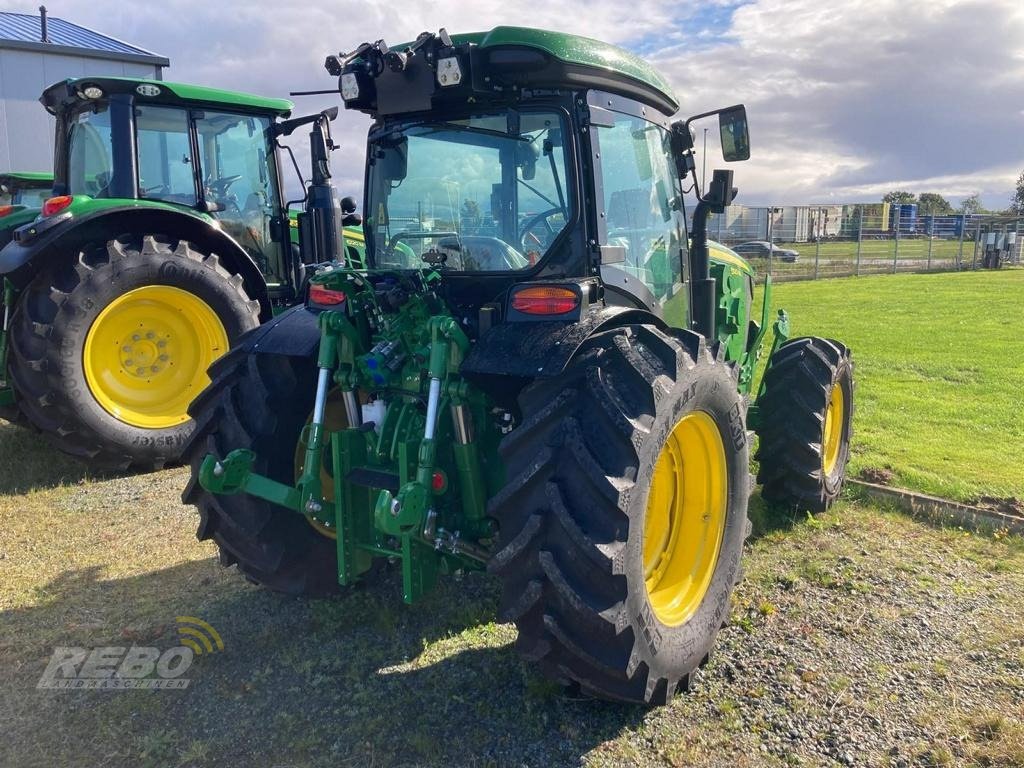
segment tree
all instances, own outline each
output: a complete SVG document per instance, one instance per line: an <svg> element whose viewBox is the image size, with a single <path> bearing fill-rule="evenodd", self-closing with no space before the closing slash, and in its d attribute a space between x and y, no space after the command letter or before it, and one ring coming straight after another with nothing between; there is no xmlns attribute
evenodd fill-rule
<svg viewBox="0 0 1024 768"><path fill-rule="evenodd" d="M911 204L917 202L917 196L912 192L901 190L894 190L884 195L882 199L882 203L899 204Z"/></svg>
<svg viewBox="0 0 1024 768"><path fill-rule="evenodd" d="M1022 172L1016 183L1015 195L1011 198L1010 211L1015 215L1024 215L1024 172Z"/></svg>
<svg viewBox="0 0 1024 768"><path fill-rule="evenodd" d="M920 215L944 215L953 213L953 208L949 202L940 194L936 193L921 193L918 200Z"/></svg>
<svg viewBox="0 0 1024 768"><path fill-rule="evenodd" d="M958 208L958 212L962 214L981 214L984 210L978 193L975 193L962 200Z"/></svg>

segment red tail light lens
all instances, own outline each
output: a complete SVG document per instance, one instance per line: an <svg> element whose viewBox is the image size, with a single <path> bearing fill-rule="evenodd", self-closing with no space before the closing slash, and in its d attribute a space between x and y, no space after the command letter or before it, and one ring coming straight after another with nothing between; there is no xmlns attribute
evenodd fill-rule
<svg viewBox="0 0 1024 768"><path fill-rule="evenodd" d="M341 304L346 298L346 294L342 291L330 289L318 284L311 284L309 292L309 302L318 305L325 305L329 306Z"/></svg>
<svg viewBox="0 0 1024 768"><path fill-rule="evenodd" d="M532 287L519 290L512 297L511 305L513 309L526 314L537 315L557 315L567 313L579 307L579 297L572 289L553 287Z"/></svg>
<svg viewBox="0 0 1024 768"><path fill-rule="evenodd" d="M10 214L14 210L14 206L9 205L0 206L0 217L4 217Z"/></svg>
<svg viewBox="0 0 1024 768"><path fill-rule="evenodd" d="M53 215L67 208L73 202L73 197L69 195L63 195L61 196L51 197L44 201L42 208L42 214L44 217Z"/></svg>

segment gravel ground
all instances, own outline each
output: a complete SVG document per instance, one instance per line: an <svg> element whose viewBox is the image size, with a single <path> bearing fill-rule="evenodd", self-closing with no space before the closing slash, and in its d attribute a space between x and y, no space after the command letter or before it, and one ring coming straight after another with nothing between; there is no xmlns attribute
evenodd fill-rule
<svg viewBox="0 0 1024 768"><path fill-rule="evenodd" d="M694 691L657 710L645 710L573 698L535 675L512 651L514 627L494 623L497 586L481 573L447 581L421 605L405 608L395 577L332 601L310 602L268 595L217 564L211 547L194 541L194 515L175 501L184 476L180 470L136 478L89 481L0 499L0 746L0 766L366 765L547 766L1022 765L1024 750L1024 540L935 528L849 500L820 518L791 521L767 517L755 499L756 537L746 557L746 577L736 592L733 619ZM53 692L34 689L54 645L177 645L174 616L201 616L220 630L226 649L197 658L188 690L176 692Z"/></svg>

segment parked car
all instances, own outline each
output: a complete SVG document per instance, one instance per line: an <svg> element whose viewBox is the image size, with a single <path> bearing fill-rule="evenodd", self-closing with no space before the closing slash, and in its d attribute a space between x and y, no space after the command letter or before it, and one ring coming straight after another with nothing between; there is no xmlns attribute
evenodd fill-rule
<svg viewBox="0 0 1024 768"><path fill-rule="evenodd" d="M766 241L749 241L751 242L742 243L731 247L733 251L748 258L761 258L768 259L770 253L772 258L791 263L798 261L799 253L791 249L785 249Z"/></svg>

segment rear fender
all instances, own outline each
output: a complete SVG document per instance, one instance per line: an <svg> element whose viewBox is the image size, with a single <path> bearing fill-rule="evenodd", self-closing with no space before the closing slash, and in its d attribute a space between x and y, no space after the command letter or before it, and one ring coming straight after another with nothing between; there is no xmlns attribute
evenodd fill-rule
<svg viewBox="0 0 1024 768"><path fill-rule="evenodd" d="M26 242L11 241L0 252L0 276L6 276L19 288L24 287L38 272L60 256L80 249L89 243L104 242L125 233L161 234L188 241L207 252L216 253L225 268L242 276L247 294L260 302L262 322L273 316L265 279L251 256L215 223L190 213L128 204L122 207L115 207L67 218L54 224Z"/></svg>
<svg viewBox="0 0 1024 768"><path fill-rule="evenodd" d="M555 377L561 374L585 341L596 333L625 325L650 324L670 332L664 321L647 311L622 307L609 306L595 309L586 314L580 321L569 323L557 321L506 323L494 326L484 333L466 357L460 370L462 374L471 377L503 376L530 379Z"/></svg>

